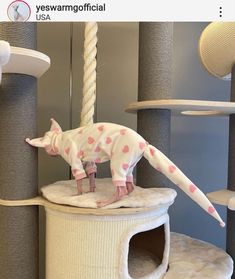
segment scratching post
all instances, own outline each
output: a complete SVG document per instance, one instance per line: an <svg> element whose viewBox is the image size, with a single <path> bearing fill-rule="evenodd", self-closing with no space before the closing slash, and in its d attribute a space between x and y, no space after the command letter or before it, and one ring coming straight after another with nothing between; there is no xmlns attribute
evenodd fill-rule
<svg viewBox="0 0 235 279"><path fill-rule="evenodd" d="M158 99L169 99L171 95L172 60L173 44L173 23L140 23L139 28L139 78L138 101L142 101ZM170 110L164 109L147 109L138 111L137 130L143 137L153 145L158 147L162 152L169 156L170 142L170 119L171 115ZM158 185L162 187L169 185L165 177L164 177L153 169L148 163L141 160L137 168L137 184L147 187L155 185Z"/></svg>
<svg viewBox="0 0 235 279"><path fill-rule="evenodd" d="M3 74L2 83L0 87L0 125L1 129L0 138L0 152L1 156L0 165L0 195L1 199L13 200L33 198L37 195L37 151L29 147L24 141L26 135L32 137L36 136L36 77L19 74ZM38 278L38 206L9 207L0 206L0 278L11 279L34 279ZM13 46L35 49L36 45L36 23L20 23L0 23L0 39L7 41Z"/></svg>

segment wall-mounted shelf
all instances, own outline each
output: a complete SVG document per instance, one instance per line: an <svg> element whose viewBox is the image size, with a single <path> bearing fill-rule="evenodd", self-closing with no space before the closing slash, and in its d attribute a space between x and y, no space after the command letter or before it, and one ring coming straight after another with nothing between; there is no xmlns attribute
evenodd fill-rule
<svg viewBox="0 0 235 279"><path fill-rule="evenodd" d="M232 210L235 210L235 192L225 189L221 189L223 190L220 190L213 192L207 194L208 199L212 202L216 204L222 205L227 207Z"/></svg>
<svg viewBox="0 0 235 279"><path fill-rule="evenodd" d="M8 63L2 67L2 72L5 73L16 73L30 75L38 78L41 76L49 69L50 65L50 58L46 55L40 52L34 50L16 47L11 47L11 52L10 59Z"/></svg>
<svg viewBox="0 0 235 279"><path fill-rule="evenodd" d="M167 109L171 110L175 113L178 114L194 116L227 116L231 114L235 114L235 103L233 102L206 101L198 100L171 99L164 100L156 100L144 101L132 103L125 109L126 112L135 113L139 110L150 109Z"/></svg>

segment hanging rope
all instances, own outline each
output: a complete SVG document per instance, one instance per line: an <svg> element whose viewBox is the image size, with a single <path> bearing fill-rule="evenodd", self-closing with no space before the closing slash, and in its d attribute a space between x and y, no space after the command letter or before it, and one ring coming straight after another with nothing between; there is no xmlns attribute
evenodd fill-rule
<svg viewBox="0 0 235 279"><path fill-rule="evenodd" d="M89 22L85 24L85 30L84 53L84 66L83 89L83 98L81 116L81 122L80 126L88 125L93 123L94 112L96 96L96 69L97 61L96 63L97 47L97 36L98 26L96 22Z"/></svg>

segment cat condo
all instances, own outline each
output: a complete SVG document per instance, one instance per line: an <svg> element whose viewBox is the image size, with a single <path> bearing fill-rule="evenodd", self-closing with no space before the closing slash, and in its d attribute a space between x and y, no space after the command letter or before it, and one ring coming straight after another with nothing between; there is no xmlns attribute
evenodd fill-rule
<svg viewBox="0 0 235 279"><path fill-rule="evenodd" d="M102 208L97 208L97 200L114 195L115 189L110 178L96 179L97 191L78 196L76 184L74 180L56 182L41 189L42 195L38 196L37 187L37 155L36 148L30 147L25 141L26 136L32 138L36 136L36 80L47 71L50 65L49 57L35 50L35 23L14 24L1 23L0 38L10 43L1 42L0 51L2 70L2 78L0 90L0 128L6 132L0 136L0 147L2 159L0 163L0 214L1 218L0 235L0 278L38 279L38 206L44 207L46 212L46 279L119 279L196 278L227 279L232 277L233 265L231 257L220 249L210 244L176 233L170 233L168 209L174 202L177 193L169 188L150 188L146 189L136 186L133 192L119 200ZM162 149L168 156L170 135L169 131L171 111L189 111L207 115L210 111L233 117L235 106L232 102L222 102L175 100L169 98L170 82L162 82L170 79L172 37L173 25L168 23L140 23L139 92L139 102L131 104L126 110L130 112L138 112L138 130L149 141ZM89 125L93 120L95 98L97 23L87 23L85 30L84 100L81 126ZM210 33L222 27L233 34L234 23L213 23L204 30L200 44L202 62L209 68L204 59L205 38L209 37L215 40L213 47L224 32ZM137 184L143 186L155 185L164 187L166 183L163 177L143 167L137 174ZM206 211L223 225L214 208L206 203ZM227 205L226 200L210 194L211 200ZM233 217L229 217L227 229L232 232ZM188 191L189 196L192 197L197 188L191 185ZM89 190L89 179L84 179L84 191ZM221 75L227 75L232 71L231 64ZM158 128L158 136L151 130L150 126ZM155 72L153 80L149 81L150 72ZM233 59L228 57L226 65ZM230 189L229 200L233 197ZM147 127L146 122L154 124ZM234 141L230 141L231 150ZM156 46L160 50L155 53ZM145 63L150 59L152 63ZM175 172L171 167L170 172Z"/></svg>

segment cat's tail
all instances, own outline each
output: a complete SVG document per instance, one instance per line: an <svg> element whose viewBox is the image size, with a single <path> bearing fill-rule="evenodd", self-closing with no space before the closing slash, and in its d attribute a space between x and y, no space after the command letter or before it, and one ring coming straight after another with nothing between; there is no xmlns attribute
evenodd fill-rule
<svg viewBox="0 0 235 279"><path fill-rule="evenodd" d="M220 224L224 228L225 224L219 215L214 207L208 199L200 189L185 176L183 172L158 149L151 145L147 144L144 151L144 157L148 160L152 167L164 174L168 178L189 196L193 200L209 214L215 218Z"/></svg>

